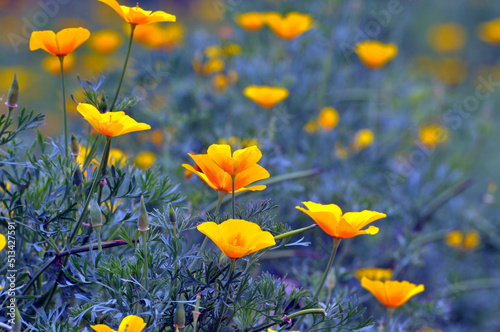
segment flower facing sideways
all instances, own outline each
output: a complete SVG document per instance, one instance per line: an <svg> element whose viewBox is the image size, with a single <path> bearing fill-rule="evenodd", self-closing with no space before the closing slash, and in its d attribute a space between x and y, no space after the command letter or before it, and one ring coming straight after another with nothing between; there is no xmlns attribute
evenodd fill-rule
<svg viewBox="0 0 500 332"><path fill-rule="evenodd" d="M396 308L402 305L415 295L424 291L424 285L417 285L410 283L407 281L391 281L389 280L384 282L380 281L374 281L364 277L361 281L361 285L375 296L380 303L389 308Z"/></svg>
<svg viewBox="0 0 500 332"><path fill-rule="evenodd" d="M378 69L386 65L385 64L396 56L398 52L398 47L394 44L385 44L378 41L362 41L356 45L355 50L361 61L365 66L371 69Z"/></svg>
<svg viewBox="0 0 500 332"><path fill-rule="evenodd" d="M89 30L80 27L78 28L70 28L61 30L57 34L52 31L36 31L32 32L30 40L30 50L32 51L42 49L53 55L60 56L65 56L73 51L86 41L90 36Z"/></svg>
<svg viewBox="0 0 500 332"><path fill-rule="evenodd" d="M98 332L141 332L145 328L146 324L142 318L137 316L129 315L123 319L119 326L118 331L112 329L106 325L102 324L92 325L92 329Z"/></svg>
<svg viewBox="0 0 500 332"><path fill-rule="evenodd" d="M351 238L361 234L368 234L372 235L377 234L379 230L377 227L371 226L365 230L361 230L368 224L379 219L386 217L386 215L378 212L365 210L361 212L352 212L342 213L342 210L337 205L333 204L324 205L311 202L301 202L308 208L306 209L299 206L295 207L298 209L309 215L324 231L331 236L338 239Z"/></svg>
<svg viewBox="0 0 500 332"><path fill-rule="evenodd" d="M219 248L225 255L232 259L237 259L255 252L262 249L275 245L276 243L271 233L262 230L259 225L245 220L237 219L229 219L219 224L212 222L206 222L197 226L198 230L210 238Z"/></svg>
<svg viewBox="0 0 500 332"><path fill-rule="evenodd" d="M292 40L296 38L305 32L311 29L313 22L313 18L309 15L296 12L291 12L284 16L278 13L272 12L266 14L266 22L270 29L279 37L286 40Z"/></svg>
<svg viewBox="0 0 500 332"><path fill-rule="evenodd" d="M267 109L273 107L288 97L289 93L287 89L282 87L260 86L250 86L244 89L244 96L250 99L260 106Z"/></svg>
<svg viewBox="0 0 500 332"><path fill-rule="evenodd" d="M108 137L113 137L118 136L132 132L145 130L149 130L151 127L144 123L139 123L127 115L123 112L110 112L102 114L93 106L89 104L81 103L77 107L78 112L89 122L96 131Z"/></svg>
<svg viewBox="0 0 500 332"><path fill-rule="evenodd" d="M176 22L176 16L162 11L155 11L155 12L143 10L143 9L139 7L138 2L136 7L121 6L116 0L98 0L101 2L105 3L118 13L125 21L133 25L146 25L159 22Z"/></svg>
<svg viewBox="0 0 500 332"><path fill-rule="evenodd" d="M236 150L231 155L231 146L223 144L213 144L208 149L207 154L189 154L201 171L199 171L190 165L186 164L181 165L188 170L196 174L214 190L223 191L227 193L232 193L232 176L235 176L235 192L239 192L247 190L257 191L266 189L266 185L262 185L246 187L252 183L270 177L269 173L261 166L257 163L263 155L255 145L244 149Z"/></svg>

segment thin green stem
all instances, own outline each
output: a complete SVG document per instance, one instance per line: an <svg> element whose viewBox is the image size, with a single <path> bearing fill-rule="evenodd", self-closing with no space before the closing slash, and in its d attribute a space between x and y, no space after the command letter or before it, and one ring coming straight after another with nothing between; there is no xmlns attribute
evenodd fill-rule
<svg viewBox="0 0 500 332"><path fill-rule="evenodd" d="M0 137L3 136L4 133L6 129L9 124L10 119L13 108L9 107L8 109L8 113L3 124L2 128L0 132Z"/></svg>
<svg viewBox="0 0 500 332"><path fill-rule="evenodd" d="M387 331L390 332L392 327L391 325L391 321L393 316L394 310L394 308L388 308L388 315L386 327Z"/></svg>
<svg viewBox="0 0 500 332"><path fill-rule="evenodd" d="M217 328L216 331L219 331L219 328L221 324L229 306L228 304L227 306L227 301L230 290L230 283L234 273L236 261L236 259L231 259L230 262L230 268L229 275L227 283L225 287L225 292L223 301L222 306L222 311L217 324Z"/></svg>
<svg viewBox="0 0 500 332"><path fill-rule="evenodd" d="M97 227L95 228L97 237L98 251L101 252L102 252L102 248L101 231L101 227Z"/></svg>
<svg viewBox="0 0 500 332"><path fill-rule="evenodd" d="M236 176L234 175L232 175L232 218L235 219L235 182Z"/></svg>
<svg viewBox="0 0 500 332"><path fill-rule="evenodd" d="M60 64L61 81L62 85L62 101L63 111L64 133L65 155L68 159L69 157L69 140L68 135L67 120L66 101L65 94L66 94L65 90L64 69L64 57L66 56L59 56Z"/></svg>
<svg viewBox="0 0 500 332"><path fill-rule="evenodd" d="M316 228L318 225L316 224L315 224L295 230L280 234L274 237L275 241L295 235L299 234L308 230Z"/></svg>
<svg viewBox="0 0 500 332"><path fill-rule="evenodd" d="M149 286L149 282L148 259L148 250L147 243L146 239L147 235L146 233L142 233L142 243L144 259L143 273L144 275L146 287L147 290Z"/></svg>
<svg viewBox="0 0 500 332"><path fill-rule="evenodd" d="M131 24L131 30L128 48L121 76L117 90L112 104L109 110L111 112L113 111L117 101L120 91L124 78L131 50L133 39L133 37L136 25Z"/></svg>

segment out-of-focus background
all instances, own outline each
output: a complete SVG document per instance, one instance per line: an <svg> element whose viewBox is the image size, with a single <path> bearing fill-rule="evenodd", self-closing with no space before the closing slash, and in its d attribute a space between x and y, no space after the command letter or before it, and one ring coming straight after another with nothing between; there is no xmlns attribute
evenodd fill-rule
<svg viewBox="0 0 500 332"><path fill-rule="evenodd" d="M500 331L498 311L500 304L500 229L497 184L500 180L499 124L500 80L500 23L492 21L500 17L500 2L491 0L379 0L375 1L301 0L279 1L208 0L139 1L143 9L161 10L177 15L176 24L159 24L136 36L123 93L143 100L130 112L135 119L152 124L153 130L132 135L130 140L117 140L115 145L129 161L143 167L159 167L177 182L195 213L215 200L215 194L180 166L190 162L187 152L203 153L210 144L224 141L236 148L257 144L264 154L261 164L274 176L313 169L320 175L270 186L266 191L243 196L241 201L268 198L279 206L274 213L294 227L309 225L310 220L294 207L304 201L339 204L346 212L372 209L386 213L389 217L376 223L381 232L376 236L361 236L343 243L336 266L336 283L357 292L375 320L383 316L383 310L352 275L356 269L372 266L394 269L395 278L425 284L426 290L400 312L407 332L428 328L450 331ZM91 39L66 58L67 90L79 102L83 96L77 77L91 81L102 73L106 78L100 89L113 96L125 54L128 35L127 25L111 8L96 0L0 0L0 95L6 96L15 70L21 89L19 105L48 114L42 132L60 141L62 130L60 79L57 58L40 51L29 51L29 38L32 30L58 30L69 27L84 27L92 31ZM323 269L331 238L317 230L305 236L314 246L279 254L281 259L264 262L262 268L297 283ZM251 33L235 21L237 15L249 12L278 12L284 14L294 11L312 15L314 26L293 40L280 39L267 27ZM353 50L361 40L377 40L398 45L398 56L376 71L365 67ZM271 110L263 110L242 94L248 85L268 85L288 88L289 97ZM84 140L88 126L77 112L74 101L67 97L70 131ZM141 152L148 152L148 158L136 159ZM136 5L122 0L122 5Z"/></svg>

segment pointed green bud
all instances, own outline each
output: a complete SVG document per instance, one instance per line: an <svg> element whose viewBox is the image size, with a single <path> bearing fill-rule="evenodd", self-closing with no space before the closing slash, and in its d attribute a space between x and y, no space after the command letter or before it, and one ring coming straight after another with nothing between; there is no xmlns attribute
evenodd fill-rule
<svg viewBox="0 0 500 332"><path fill-rule="evenodd" d="M180 302L179 302L175 310L174 323L174 327L179 329L183 329L185 326L185 313L184 304ZM183 294L181 297L181 301L183 301L185 300Z"/></svg>
<svg viewBox="0 0 500 332"><path fill-rule="evenodd" d="M80 153L80 147L77 138L72 133L71 140L71 148L72 154L74 157L75 159Z"/></svg>
<svg viewBox="0 0 500 332"><path fill-rule="evenodd" d="M10 108L14 108L18 107L17 102L18 102L19 94L19 86L16 73L14 73L14 77L10 89L8 93L7 102L4 104Z"/></svg>
<svg viewBox="0 0 500 332"><path fill-rule="evenodd" d="M141 233L142 235L146 235L146 233L149 229L149 218L147 210L145 205L143 196L141 194L140 208L138 222L138 229Z"/></svg>
<svg viewBox="0 0 500 332"><path fill-rule="evenodd" d="M193 320L196 324L201 313L199 310L200 310L201 294L201 292L200 291L197 295L196 300L196 304L195 309L196 310L192 311L193 316Z"/></svg>
<svg viewBox="0 0 500 332"><path fill-rule="evenodd" d="M91 219L92 227L100 229L101 226L103 225L102 212L97 201L97 194L95 194L93 199L91 200L89 210L90 208L90 215Z"/></svg>
<svg viewBox="0 0 500 332"><path fill-rule="evenodd" d="M169 204L169 218L170 222L174 225L176 225L177 221L177 219L175 211L172 206L173 205Z"/></svg>

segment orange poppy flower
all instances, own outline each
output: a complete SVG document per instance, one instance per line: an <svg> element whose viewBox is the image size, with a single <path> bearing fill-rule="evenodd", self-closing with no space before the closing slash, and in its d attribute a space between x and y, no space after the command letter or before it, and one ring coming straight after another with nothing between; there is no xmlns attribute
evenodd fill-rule
<svg viewBox="0 0 500 332"><path fill-rule="evenodd" d="M249 184L270 177L269 173L261 166L257 164L262 155L259 149L255 146L235 151L231 156L231 147L227 145L212 144L208 149L207 154L189 154L201 171L200 172L190 165L186 164L181 165L188 170L196 174L214 190L232 193L232 175L235 176L235 193L248 190L255 191L265 190L266 186L262 185L247 187Z"/></svg>
<svg viewBox="0 0 500 332"><path fill-rule="evenodd" d="M32 51L42 49L53 55L60 56L65 56L77 48L87 40L90 36L89 30L80 27L78 28L70 28L61 30L57 34L52 31L36 31L32 32L30 40L30 50Z"/></svg>
<svg viewBox="0 0 500 332"><path fill-rule="evenodd" d="M106 325L102 324L94 325L91 326L92 329L98 332L140 332L146 327L146 324L142 318L134 315L129 315L123 319L119 326L118 331L112 329Z"/></svg>
<svg viewBox="0 0 500 332"><path fill-rule="evenodd" d="M386 215L378 212L365 210L361 212L348 212L343 214L341 208L334 204L323 205L311 202L301 202L308 208L306 209L299 206L295 207L298 209L309 215L324 231L331 236L338 239L351 238L361 234L368 234L372 235L377 234L379 230L377 227L371 226L367 230L362 230L363 227L376 220L386 217Z"/></svg>
<svg viewBox="0 0 500 332"><path fill-rule="evenodd" d="M197 226L198 230L210 238L219 248L225 255L232 259L237 259L262 249L275 245L276 243L271 233L262 230L259 225L245 220L237 219L229 219L219 224L212 222L206 222Z"/></svg>
<svg viewBox="0 0 500 332"><path fill-rule="evenodd" d="M358 55L362 63L367 67L371 69L377 69L385 66L385 64L396 56L398 52L398 47L394 44L385 44L378 41L371 41L362 41L356 45L355 51Z"/></svg>
<svg viewBox="0 0 500 332"><path fill-rule="evenodd" d="M375 296L377 300L385 306L393 309L402 305L415 295L424 291L424 285L417 285L404 281L400 282L398 281L388 280L384 282L369 279L365 277L361 280L361 286L371 292Z"/></svg>
<svg viewBox="0 0 500 332"><path fill-rule="evenodd" d="M110 112L102 114L93 106L89 104L81 103L77 106L77 111L84 116L84 117L92 126L96 131L108 137L114 137L137 131L148 130L152 128L149 125L144 123L139 123L127 115L123 112Z"/></svg>
<svg viewBox="0 0 500 332"><path fill-rule="evenodd" d="M253 85L255 86L250 86L244 89L244 95L248 98L252 100L260 106L267 109L273 107L288 97L289 93L287 89L281 87L261 86L257 86Z"/></svg>
<svg viewBox="0 0 500 332"><path fill-rule="evenodd" d="M256 12L250 12L238 15L235 19L236 23L244 29L248 31L252 31L252 32L260 30L265 24L266 23L266 19L264 14Z"/></svg>
<svg viewBox="0 0 500 332"><path fill-rule="evenodd" d="M296 12L291 12L284 16L274 12L272 13L267 13L265 17L266 17L266 23L275 34L281 38L288 40L292 40L296 38L300 35L312 28L313 18L309 15Z"/></svg>
<svg viewBox="0 0 500 332"><path fill-rule="evenodd" d="M101 2L105 3L118 13L125 21L133 25L146 25L159 22L176 22L176 16L162 11L157 11L153 12L144 10L138 6L134 7L121 6L116 0L98 0Z"/></svg>
<svg viewBox="0 0 500 332"><path fill-rule="evenodd" d="M92 34L89 42L89 46L96 52L100 54L107 54L111 53L115 51L119 48L123 41L122 35L115 31L109 30L103 30Z"/></svg>

